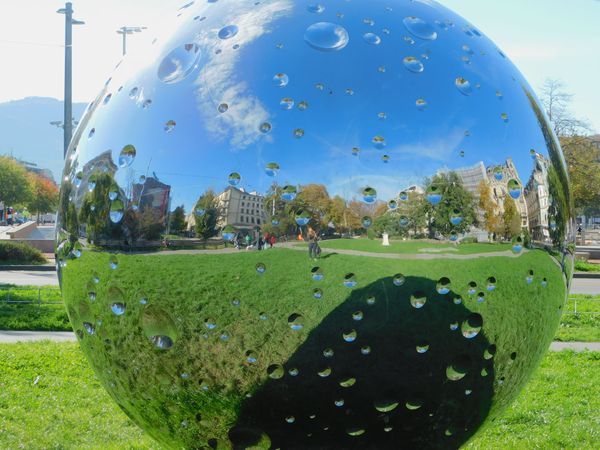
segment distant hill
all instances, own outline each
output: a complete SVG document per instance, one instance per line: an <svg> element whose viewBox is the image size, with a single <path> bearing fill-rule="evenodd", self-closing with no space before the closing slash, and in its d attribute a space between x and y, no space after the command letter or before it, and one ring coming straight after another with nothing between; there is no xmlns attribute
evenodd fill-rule
<svg viewBox="0 0 600 450"><path fill-rule="evenodd" d="M62 170L63 138L62 129L50 125L50 121L63 121L63 102L54 98L40 97L29 97L19 100L0 103L0 154L11 154L15 157L30 162L35 163L41 168L47 168L51 170L56 181L59 181ZM78 121L87 106L86 103L73 103L73 115Z"/></svg>

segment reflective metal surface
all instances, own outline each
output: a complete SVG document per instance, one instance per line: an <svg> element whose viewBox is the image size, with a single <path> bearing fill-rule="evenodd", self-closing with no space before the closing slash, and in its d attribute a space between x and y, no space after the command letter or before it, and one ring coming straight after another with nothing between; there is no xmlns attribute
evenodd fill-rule
<svg viewBox="0 0 600 450"><path fill-rule="evenodd" d="M561 151L533 91L507 57L474 26L432 0L322 1L318 4L282 0L252 1L192 1L164 20L166 31L143 52L125 58L84 116L69 151L62 185L56 258L65 302L83 349L108 393L137 424L168 448L394 449L403 448L457 448L514 399L552 340L568 290L572 264L572 215L567 176Z"/></svg>

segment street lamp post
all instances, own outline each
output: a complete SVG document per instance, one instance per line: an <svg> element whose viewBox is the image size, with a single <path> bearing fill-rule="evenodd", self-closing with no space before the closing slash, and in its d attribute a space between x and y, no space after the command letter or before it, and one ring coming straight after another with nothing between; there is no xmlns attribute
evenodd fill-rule
<svg viewBox="0 0 600 450"><path fill-rule="evenodd" d="M66 157L66 153L72 136L72 76L72 25L82 25L86 23L72 18L73 11L71 2L67 2L64 7L56 11L60 14L65 14L65 66L64 89L64 118L63 122L64 136L64 142L63 157Z"/></svg>
<svg viewBox="0 0 600 450"><path fill-rule="evenodd" d="M138 33L148 28L144 26L137 26L133 27L129 26L123 26L116 31L117 33L122 35L122 55L125 56L126 52L126 39L127 35L135 33Z"/></svg>

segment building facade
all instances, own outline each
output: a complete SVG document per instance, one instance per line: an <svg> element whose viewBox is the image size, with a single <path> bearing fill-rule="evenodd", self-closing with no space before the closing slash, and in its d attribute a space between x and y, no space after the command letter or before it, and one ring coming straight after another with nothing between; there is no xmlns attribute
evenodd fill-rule
<svg viewBox="0 0 600 450"><path fill-rule="evenodd" d="M242 188L238 188L230 186L215 197L216 208L218 213L217 222L217 228L223 228L230 225L239 230L253 230L257 227L261 227L266 221L265 198L256 192L247 192ZM196 216L193 210L186 218L188 230L193 230L196 223Z"/></svg>
<svg viewBox="0 0 600 450"><path fill-rule="evenodd" d="M497 206L499 216L504 213L504 201L508 193L508 182L511 180L516 180L520 186L523 186L516 168L511 158L508 158L504 165L491 166L486 169L487 180L492 191L492 197ZM521 218L521 225L524 230L529 228L528 210L524 194L514 201Z"/></svg>
<svg viewBox="0 0 600 450"><path fill-rule="evenodd" d="M526 201L529 218L529 227L531 236L534 241L545 242L550 240L549 223L549 196L548 169L549 165L548 160L539 154L536 154L534 169L524 191L524 196Z"/></svg>
<svg viewBox="0 0 600 450"><path fill-rule="evenodd" d="M247 192L243 189L230 186L216 197L218 213L217 226L220 228L230 225L238 229L253 229L262 225L266 222L265 202L265 198L256 192Z"/></svg>

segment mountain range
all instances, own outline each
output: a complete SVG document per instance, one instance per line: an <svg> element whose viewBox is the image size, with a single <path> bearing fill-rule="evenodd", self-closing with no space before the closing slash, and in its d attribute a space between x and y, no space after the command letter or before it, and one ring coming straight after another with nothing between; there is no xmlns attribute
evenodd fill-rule
<svg viewBox="0 0 600 450"><path fill-rule="evenodd" d="M63 130L50 124L51 121L63 121L63 101L57 99L45 97L28 97L23 99L0 103L0 155L11 155L18 159L37 164L38 168L46 168L51 170L56 181L60 180L63 164ZM77 121L81 117L87 105L86 103L73 103L73 116Z"/></svg>

